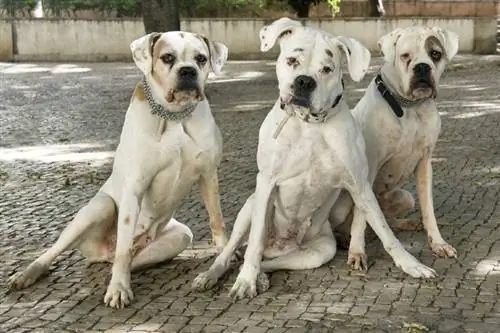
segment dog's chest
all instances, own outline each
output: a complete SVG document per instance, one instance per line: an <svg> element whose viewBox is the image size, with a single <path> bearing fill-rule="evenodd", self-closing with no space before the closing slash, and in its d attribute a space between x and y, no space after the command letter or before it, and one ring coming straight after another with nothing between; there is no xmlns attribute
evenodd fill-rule
<svg viewBox="0 0 500 333"><path fill-rule="evenodd" d="M340 181L341 175L333 164L334 160L333 151L322 135L314 133L305 133L296 137L292 135L287 136L285 131L283 136L279 138L275 146L271 148L263 150L259 157L259 169L271 178L276 180L276 184L278 188L275 208L279 210L291 221L301 222L315 212L326 200Z"/></svg>
<svg viewBox="0 0 500 333"><path fill-rule="evenodd" d="M414 172L420 160L433 149L436 143L440 129L440 123L439 116L436 112L423 115L413 114L411 118L402 123L399 140L393 143L389 158L381 168L377 175L375 186L377 192L380 193L393 188L399 184Z"/></svg>
<svg viewBox="0 0 500 333"><path fill-rule="evenodd" d="M160 170L154 178L147 195L149 200L148 205L150 209L156 210L170 210L175 209L177 205L190 191L194 183L200 179L201 174L212 168L215 168L218 150L213 138L202 138L198 136L192 136L181 127L162 140L170 143L174 142L175 147L164 151L169 162L165 167Z"/></svg>

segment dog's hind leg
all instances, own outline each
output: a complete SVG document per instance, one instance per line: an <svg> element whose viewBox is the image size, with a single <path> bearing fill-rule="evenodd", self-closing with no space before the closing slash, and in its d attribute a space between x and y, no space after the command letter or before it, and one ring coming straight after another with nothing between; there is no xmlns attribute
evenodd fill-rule
<svg viewBox="0 0 500 333"><path fill-rule="evenodd" d="M103 192L98 192L89 202L88 204L80 209L72 221L68 224L54 244L34 261L24 270L13 276L9 280L9 286L13 289L20 289L28 287L38 280L40 276L46 272L56 257L66 250L78 247L87 240L89 235L85 235L89 230L98 225L104 230L109 228L108 223L114 223L117 214L114 200L108 195ZM94 251L99 251L99 240L95 240Z"/></svg>
<svg viewBox="0 0 500 333"><path fill-rule="evenodd" d="M317 268L329 261L335 256L337 247L335 239L331 230L331 227L328 221L326 221L317 237L311 240L307 241L300 245L300 249L272 259L262 261L260 266L262 272L272 272L278 270L295 270L312 269Z"/></svg>
<svg viewBox="0 0 500 333"><path fill-rule="evenodd" d="M172 218L159 234L156 239L147 245L146 247L139 251L132 261L131 270L137 270L166 261L175 257L190 245L192 241L193 235L190 228Z"/></svg>
<svg viewBox="0 0 500 333"><path fill-rule="evenodd" d="M252 194L241 209L237 216L229 241L222 251L217 257L214 262L210 267L208 271L199 274L194 280L191 287L196 290L207 290L213 287L224 273L229 269L232 256L238 248L247 237L251 222L254 199L255 194Z"/></svg>
<svg viewBox="0 0 500 333"><path fill-rule="evenodd" d="M411 193L401 188L396 188L377 197L378 201L383 212L387 219L390 226L396 229L405 230L420 230L423 228L423 224L418 220L407 218L399 218L397 217L407 213L413 209L415 205L414 199Z"/></svg>

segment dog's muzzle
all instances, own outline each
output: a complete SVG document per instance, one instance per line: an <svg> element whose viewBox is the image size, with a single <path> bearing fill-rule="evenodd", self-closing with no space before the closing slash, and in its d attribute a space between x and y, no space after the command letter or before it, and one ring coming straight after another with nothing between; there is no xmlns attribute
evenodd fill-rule
<svg viewBox="0 0 500 333"><path fill-rule="evenodd" d="M198 83L198 73L195 67L188 66L184 66L179 69L177 73L178 78L177 83L174 89L169 90L166 96L167 102L171 103L175 101L183 101L196 100L200 101L204 99L203 91L200 87Z"/></svg>
<svg viewBox="0 0 500 333"><path fill-rule="evenodd" d="M298 75L295 79L292 85L293 95L291 99L290 103L299 106L309 108L311 105L311 98L312 92L316 89L317 85L316 81L310 76L302 75Z"/></svg>
<svg viewBox="0 0 500 333"><path fill-rule="evenodd" d="M431 75L432 68L427 64L423 63L419 63L413 67L413 73L412 88L415 89L432 89L433 85Z"/></svg>

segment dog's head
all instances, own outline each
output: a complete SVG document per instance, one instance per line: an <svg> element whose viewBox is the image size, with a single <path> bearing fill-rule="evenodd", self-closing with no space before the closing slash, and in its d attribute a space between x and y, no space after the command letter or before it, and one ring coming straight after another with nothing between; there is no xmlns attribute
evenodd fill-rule
<svg viewBox="0 0 500 333"><path fill-rule="evenodd" d="M440 78L447 64L456 54L458 50L458 37L455 33L436 27L413 26L408 28L403 29L399 28L384 36L378 41L378 45L384 57L385 63L384 67L386 68L391 81L401 95L409 99L417 99L429 97L436 97Z"/></svg>
<svg viewBox="0 0 500 333"><path fill-rule="evenodd" d="M228 49L224 44L210 41L206 38L197 34L179 31L172 31L163 33L151 33L137 39L130 44L131 51L136 65L144 74L150 83L152 91L159 103L165 106L182 105L198 100L204 100L204 86L211 68L215 74L219 74L228 57Z"/></svg>
<svg viewBox="0 0 500 333"><path fill-rule="evenodd" d="M260 32L261 46L261 51L268 51L278 42L280 46L280 53L277 61L276 70L279 83L280 96L282 104L286 104L306 108L314 114L331 106L337 97L343 91L341 82L342 74L341 66L344 58L347 62L348 70L352 79L357 82L362 79L368 69L370 58L370 53L364 46L354 39L345 37L335 37L323 31L303 27L299 22L286 18L282 18L262 28Z"/></svg>

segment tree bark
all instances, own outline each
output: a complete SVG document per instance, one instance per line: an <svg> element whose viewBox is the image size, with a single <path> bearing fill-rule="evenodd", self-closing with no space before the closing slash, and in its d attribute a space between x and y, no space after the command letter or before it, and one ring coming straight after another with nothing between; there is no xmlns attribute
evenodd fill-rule
<svg viewBox="0 0 500 333"><path fill-rule="evenodd" d="M44 16L42 0L37 0L32 12L32 17L37 18L43 18Z"/></svg>
<svg viewBox="0 0 500 333"><path fill-rule="evenodd" d="M296 11L298 19L299 18L305 18L309 17L310 1L306 0L288 0L288 4Z"/></svg>
<svg viewBox="0 0 500 333"><path fill-rule="evenodd" d="M156 32L179 31L180 27L179 0L142 0L142 5L143 21L146 33Z"/></svg>
<svg viewBox="0 0 500 333"><path fill-rule="evenodd" d="M385 11L382 0L369 0L371 11L370 16L375 17L380 17L385 15Z"/></svg>

